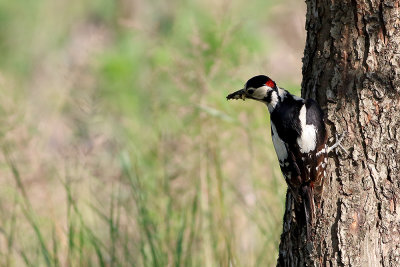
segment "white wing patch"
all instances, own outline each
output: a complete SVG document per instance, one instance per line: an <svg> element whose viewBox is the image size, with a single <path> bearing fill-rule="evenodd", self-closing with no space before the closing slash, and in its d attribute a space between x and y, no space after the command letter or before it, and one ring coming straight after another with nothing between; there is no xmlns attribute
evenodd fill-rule
<svg viewBox="0 0 400 267"><path fill-rule="evenodd" d="M273 122L271 120L272 137L272 139L276 153L278 157L279 163L283 166L285 160L287 159L288 155L287 149L285 144L279 136L277 132L277 130Z"/></svg>
<svg viewBox="0 0 400 267"><path fill-rule="evenodd" d="M300 122L302 131L301 135L298 139L297 137L297 142L299 146L302 153L307 153L310 151L314 150L316 147L316 136L317 130L314 125L307 125L306 122L306 105L304 104L301 109L300 112Z"/></svg>

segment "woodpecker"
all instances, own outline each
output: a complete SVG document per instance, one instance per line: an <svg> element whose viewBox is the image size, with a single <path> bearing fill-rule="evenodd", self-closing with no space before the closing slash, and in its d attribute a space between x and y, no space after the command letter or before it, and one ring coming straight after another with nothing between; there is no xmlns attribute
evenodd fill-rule
<svg viewBox="0 0 400 267"><path fill-rule="evenodd" d="M306 223L308 238L315 216L315 206L319 204L323 185L323 179L326 174L325 170L327 162L327 153L340 144L336 144L330 148L327 145L327 135L323 112L319 105L313 99L305 99L291 94L286 90L277 86L275 82L265 75L258 75L250 79L245 83L244 88L228 95L226 99L252 99L266 104L270 114L271 133L272 139L279 163L280 167L289 189L292 194L295 201L295 209L300 218L298 220Z"/></svg>

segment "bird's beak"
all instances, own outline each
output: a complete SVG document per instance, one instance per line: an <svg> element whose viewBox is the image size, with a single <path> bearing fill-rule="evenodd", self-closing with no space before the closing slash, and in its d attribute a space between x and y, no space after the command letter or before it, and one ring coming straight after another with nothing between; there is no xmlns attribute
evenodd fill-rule
<svg viewBox="0 0 400 267"><path fill-rule="evenodd" d="M234 99L240 99L245 100L246 98L246 94L244 89L241 89L237 91L228 95L227 98L227 100Z"/></svg>

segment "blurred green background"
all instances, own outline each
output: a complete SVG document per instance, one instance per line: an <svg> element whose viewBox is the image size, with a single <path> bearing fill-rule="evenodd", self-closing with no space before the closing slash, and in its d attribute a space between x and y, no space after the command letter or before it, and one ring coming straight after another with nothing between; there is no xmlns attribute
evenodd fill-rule
<svg viewBox="0 0 400 267"><path fill-rule="evenodd" d="M227 94L240 88L248 78L258 74L267 74L281 86L296 94L300 92L301 59L305 37L304 27L305 3L295 0L218 1L182 0L161 1L129 0L110 1L102 0L55 0L16 1L0 0L0 266L275 266L281 230L286 186L281 176L271 141L267 108L256 102L226 101Z"/></svg>

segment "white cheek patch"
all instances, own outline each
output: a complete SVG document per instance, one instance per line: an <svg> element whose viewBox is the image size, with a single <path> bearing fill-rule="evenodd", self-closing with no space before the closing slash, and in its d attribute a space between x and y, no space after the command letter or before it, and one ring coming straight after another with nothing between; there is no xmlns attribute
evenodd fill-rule
<svg viewBox="0 0 400 267"><path fill-rule="evenodd" d="M269 104L268 102L268 108L270 113L272 113L272 112L276 106L279 101L278 95L274 90L271 95L271 100Z"/></svg>
<svg viewBox="0 0 400 267"><path fill-rule="evenodd" d="M297 137L297 142L299 146L302 153L307 153L315 149L316 147L316 136L317 130L314 125L307 125L306 122L306 107L307 106L303 105L300 111L300 121L302 132L301 131L301 135L298 139Z"/></svg>
<svg viewBox="0 0 400 267"><path fill-rule="evenodd" d="M262 99L267 95L268 89L266 89L270 87L263 86L262 87L256 88L253 94L252 93L252 97L256 98L257 99Z"/></svg>
<svg viewBox="0 0 400 267"><path fill-rule="evenodd" d="M271 127L273 135L272 134L272 139L277 156L281 166L282 164L283 166L283 162L287 159L288 155L287 149L285 144L279 136L277 132L277 130L273 122L271 120Z"/></svg>

